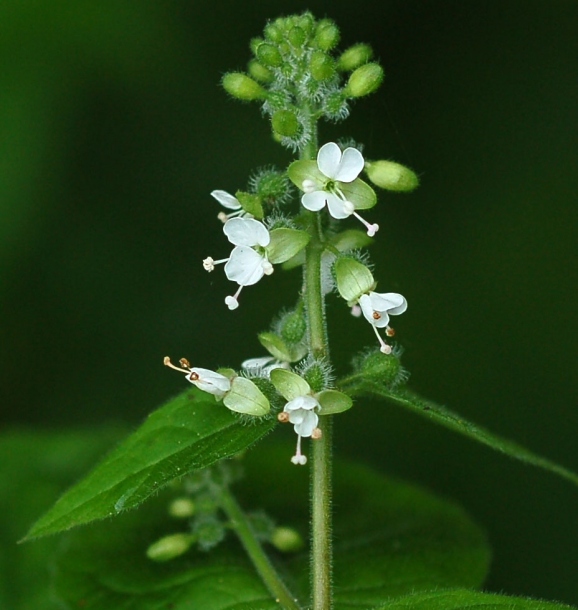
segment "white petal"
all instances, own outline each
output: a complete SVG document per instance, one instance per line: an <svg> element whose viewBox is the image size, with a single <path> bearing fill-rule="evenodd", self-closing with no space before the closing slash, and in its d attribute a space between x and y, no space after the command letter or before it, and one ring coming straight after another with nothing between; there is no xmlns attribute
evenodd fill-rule
<svg viewBox="0 0 578 610"><path fill-rule="evenodd" d="M263 262L264 258L250 247L244 246L236 246L233 250L229 259L225 266L225 273L228 279L237 283L242 286L248 286L256 283L264 276Z"/></svg>
<svg viewBox="0 0 578 610"><path fill-rule="evenodd" d="M359 302L363 315L369 323L378 328L384 328L389 322L389 316L385 310L381 311L374 306L372 299L369 294L365 294L360 297ZM370 293L373 297L376 293Z"/></svg>
<svg viewBox="0 0 578 610"><path fill-rule="evenodd" d="M228 209L235 210L240 210L242 206L241 205L237 198L225 191L221 190L215 190L210 193L222 206Z"/></svg>
<svg viewBox="0 0 578 610"><path fill-rule="evenodd" d="M350 147L344 151L338 168L335 177L336 180L347 183L351 182L357 178L364 166L364 160L360 151L355 148Z"/></svg>
<svg viewBox="0 0 578 610"><path fill-rule="evenodd" d="M249 369L261 369L274 361L276 357L270 356L263 357L251 358L242 362L241 368L248 370Z"/></svg>
<svg viewBox="0 0 578 610"><path fill-rule="evenodd" d="M301 201L305 208L311 211L319 211L325 206L328 194L326 192L319 190L303 194Z"/></svg>
<svg viewBox="0 0 578 610"><path fill-rule="evenodd" d="M262 223L254 219L248 218L232 218L225 223L223 230L230 242L237 246L254 246L259 245L264 247L268 245L270 241L270 236L268 231Z"/></svg>
<svg viewBox="0 0 578 610"><path fill-rule="evenodd" d="M230 390L231 384L229 379L223 375L207 369L201 368L192 368L190 374L186 376L188 380L200 389L204 391L220 397ZM199 378L195 381L189 377L194 373Z"/></svg>
<svg viewBox="0 0 578 610"><path fill-rule="evenodd" d="M353 213L355 208L351 202L341 199L336 195L332 193L326 193L328 207L330 215L334 218L339 219L343 219L349 217Z"/></svg>
<svg viewBox="0 0 578 610"><path fill-rule="evenodd" d="M302 437L310 437L313 431L318 425L318 416L315 412L311 411L304 411L305 416L300 424L294 424L294 431Z"/></svg>
<svg viewBox="0 0 578 610"><path fill-rule="evenodd" d="M320 171L329 178L337 179L337 173L339 169L342 155L341 151L338 145L332 142L330 142L321 147L317 156L317 164Z"/></svg>
<svg viewBox="0 0 578 610"><path fill-rule="evenodd" d="M307 395L303 396L299 396L288 402L285 406L283 411L289 412L295 410L301 409L306 410L310 410L320 407L319 403L314 397Z"/></svg>
<svg viewBox="0 0 578 610"><path fill-rule="evenodd" d="M398 315L403 313L407 308L407 301L401 294L395 293L377 293L371 292L370 295L371 302L374 309L380 311L386 311L391 315Z"/></svg>

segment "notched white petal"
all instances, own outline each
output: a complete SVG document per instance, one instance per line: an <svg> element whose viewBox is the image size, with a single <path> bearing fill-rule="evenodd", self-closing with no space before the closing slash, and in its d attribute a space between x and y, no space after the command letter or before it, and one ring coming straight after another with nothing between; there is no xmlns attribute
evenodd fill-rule
<svg viewBox="0 0 578 610"><path fill-rule="evenodd" d="M342 156L341 150L337 144L330 141L319 149L317 157L317 162L319 170L326 176L333 179L337 179L337 173L338 173Z"/></svg>
<svg viewBox="0 0 578 610"><path fill-rule="evenodd" d="M364 166L364 160L360 151L355 148L349 147L343 153L339 165L335 179L339 181L349 183L356 179L359 175Z"/></svg>
<svg viewBox="0 0 578 610"><path fill-rule="evenodd" d="M215 190L210 193L222 206L228 209L235 210L240 210L242 206L236 197L223 190Z"/></svg>

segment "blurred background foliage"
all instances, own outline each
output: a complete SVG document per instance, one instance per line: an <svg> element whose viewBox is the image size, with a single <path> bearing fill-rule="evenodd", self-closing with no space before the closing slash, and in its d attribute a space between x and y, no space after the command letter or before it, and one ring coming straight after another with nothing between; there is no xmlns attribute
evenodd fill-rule
<svg viewBox="0 0 578 610"><path fill-rule="evenodd" d="M114 423L136 425L148 412L182 388L183 379L162 367L162 356L188 357L196 367L237 366L245 358L262 354L254 333L265 329L279 308L292 303L299 285L298 273L277 273L244 292L240 310L230 313L222 301L233 290L220 271L207 276L200 259L228 253L210 190L243 188L252 169L269 163L284 167L291 156L273 142L257 108L229 100L218 84L224 71L245 68L249 42L270 18L306 9L336 20L342 31L342 47L368 41L385 68L386 82L376 95L358 102L346 124L323 127L321 142L348 135L364 143L368 158L391 158L418 171L423 185L413 195L384 195L370 216L382 226L372 250L380 290L402 292L410 308L395 324L415 390L577 471L576 230L578 223L575 177L578 165L578 4L571 0L482 2L408 0L308 2L165 0L10 0L0 3L0 204L1 410L5 429L91 427ZM386 405L366 403L337 418L338 452L367 460L385 471L411 479L461 502L486 528L496 555L488 589L578 603L578 532L575 519L578 491L564 482L510 461ZM352 354L375 340L366 323L351 318L342 302L332 298L329 305L333 356L340 371L345 371Z"/></svg>

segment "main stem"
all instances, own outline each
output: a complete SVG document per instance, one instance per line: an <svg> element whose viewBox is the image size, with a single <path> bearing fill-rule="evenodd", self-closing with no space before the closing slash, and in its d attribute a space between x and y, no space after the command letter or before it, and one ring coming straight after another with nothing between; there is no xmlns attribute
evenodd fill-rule
<svg viewBox="0 0 578 610"><path fill-rule="evenodd" d="M311 524L312 532L311 565L312 610L332 610L332 520L331 505L332 487L331 474L332 452L332 422L330 417L322 417L319 426L322 432L322 438L312 441L311 504ZM306 250L306 259L304 273L304 299L307 313L309 352L314 358L326 358L328 354L324 303L321 287L321 257L324 248L319 213L307 212L308 228L310 240ZM304 159L313 159L317 151L317 140L316 127L313 123L312 130L313 136L302 150L300 157Z"/></svg>

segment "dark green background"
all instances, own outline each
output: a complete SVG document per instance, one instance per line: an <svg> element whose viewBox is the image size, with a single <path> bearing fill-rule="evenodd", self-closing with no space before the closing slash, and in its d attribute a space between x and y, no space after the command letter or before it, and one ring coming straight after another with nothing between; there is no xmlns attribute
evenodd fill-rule
<svg viewBox="0 0 578 610"><path fill-rule="evenodd" d="M240 309L229 313L222 301L233 290L220 271L208 276L200 266L203 256L223 257L228 252L210 190L243 188L250 171L263 164L285 165L291 157L271 140L257 107L230 101L218 85L223 72L245 66L249 38L260 34L266 19L307 8L340 24L343 46L362 41L371 43L387 74L379 93L355 105L351 120L322 130L321 141L349 135L364 143L368 158L392 158L416 169L423 186L412 196L383 195L368 217L382 225L372 252L381 291L399 291L409 299L409 311L395 322L412 385L429 397L578 471L576 387L576 259L578 136L578 3L560 0L485 2L478 1L288 2L30 0L0 3L0 204L1 410L5 424L58 428L120 421L135 424L159 403L182 388L183 379L162 367L162 356L187 356L196 367L237 366L242 359L263 353L254 337L283 305L293 302L299 275L278 273L244 292ZM380 403L360 405L337 419L338 451L370 461L386 471L410 478L459 501L486 527L496 555L488 589L578 603L578 491L563 481L522 466ZM332 297L329 307L333 356L343 371L351 355L374 339L366 323L350 317L343 303Z"/></svg>

